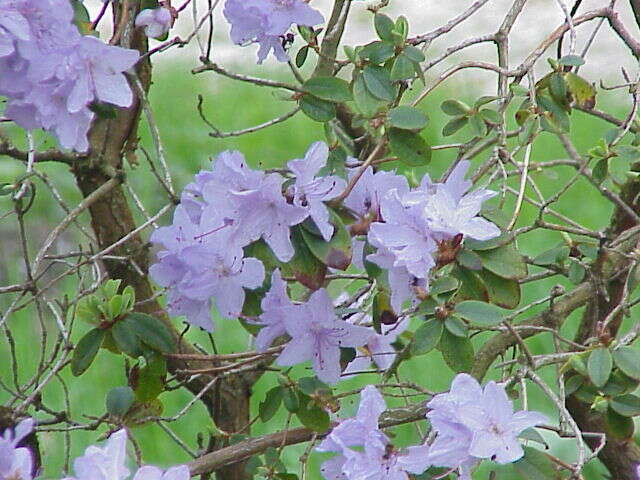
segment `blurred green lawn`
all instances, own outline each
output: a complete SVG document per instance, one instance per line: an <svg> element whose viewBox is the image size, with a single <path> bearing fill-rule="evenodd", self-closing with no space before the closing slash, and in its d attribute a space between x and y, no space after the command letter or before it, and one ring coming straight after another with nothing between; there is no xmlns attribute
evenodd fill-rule
<svg viewBox="0 0 640 480"><path fill-rule="evenodd" d="M188 69L174 66L157 71L150 97L165 147L172 174L180 190L199 169L208 167L210 158L222 150L231 148L241 150L253 166L278 167L290 159L302 156L310 142L323 139L323 127L300 114L284 123L250 135L222 140L209 137L207 127L197 115L198 93L204 97L204 113L220 130L227 131L256 125L287 112L295 104L279 100L272 90L250 86L211 75L192 76ZM101 351L95 364L78 380L67 370L61 376L69 392L74 418L83 420L83 415L101 415L104 411L104 398L109 389L125 383L123 360L106 351ZM589 228L606 227L611 208L587 182L578 181L556 205L556 209ZM400 370L401 378L437 391L447 389L453 375L436 352L407 361ZM188 456L157 426L149 425L132 431L141 445L145 462L166 466L187 460ZM39 330L33 311L26 309L15 314L9 323L17 345L21 381L31 377L37 360L32 348ZM128 177L150 213L164 206L164 194L140 154L138 167L129 170ZM7 248L0 265L2 284L20 282L22 269L18 256L14 221L5 220L0 223L0 239ZM45 192L39 195L27 221L36 248L50 227L64 215ZM438 106L448 94L441 90L426 100L422 106L431 119L425 135L434 144L468 140L470 134L464 130L452 138L442 139L440 131L447 119ZM186 416L171 425L172 429L195 450L196 433L215 430L202 406L196 403ZM573 116L572 136L581 153L591 147L610 127L577 111ZM220 352L231 352L247 349L249 340L244 330L232 321L219 321L214 337ZM57 477L62 467L63 435L48 433L41 435L46 477ZM61 165L38 165L38 169L47 173L71 204L79 198L71 175ZM551 247L560 240L560 235L536 231L523 237L519 245L524 253L534 255ZM555 174L533 173L544 194L551 195L575 172L571 167L561 167L554 170ZM566 157L560 146L551 136L544 134L533 148L532 161L543 161ZM545 296L554 284L571 285L561 279L552 279L526 285L522 304ZM174 415L191 396L181 390L162 394L166 416ZM436 179L446 168L453 157L453 151L435 151L432 163L426 170ZM52 408L64 409L61 383L54 380L44 392L43 401ZM72 458L97 439L97 432L73 432ZM252 434L268 433L283 428L287 416L281 411L265 425L256 422ZM275 381L275 374L266 374L253 388L253 404L255 408ZM572 442L552 439L552 452L567 461L576 457ZM0 341L0 379L12 385L12 375L6 365L9 353L7 341ZM304 445L285 449L285 462L293 472L300 473L299 457L305 450ZM345 380L338 387L339 391L350 390L377 380L377 376L366 375ZM11 178L22 171L22 165L4 158L0 162L0 178ZM548 401L534 388L530 388L530 405L544 410L557 420ZM472 100L491 91L470 91L465 85L457 85L448 96ZM551 336L541 335L528 342L534 352L550 351ZM399 444L408 444L417 440L415 426L397 428ZM319 479L318 466L320 455L313 454L309 464L308 479ZM596 461L588 467L586 478L593 480L603 478L603 471ZM519 224L527 224L535 218L536 210L525 204ZM56 293L73 292L78 279L67 278ZM209 338L201 333L192 331L187 336L209 349ZM358 397L351 397L343 403L343 414L353 414ZM76 341L88 330L88 325L76 324L72 338ZM579 316L575 315L566 323L565 334L575 329ZM153 156L153 147L143 126L143 145ZM73 249L81 237L68 235L66 249ZM510 214L513 208L513 198L507 197L503 208ZM0 310L6 309L9 300L0 296ZM487 479L486 469L480 469L475 478ZM6 402L6 393L0 390L0 406ZM553 370L546 370L544 378L553 379ZM305 375L306 367L296 367L295 372ZM474 341L479 345L486 337L479 334ZM519 179L513 177L509 183L514 187ZM394 398L390 405L400 405L400 400ZM0 203L3 213L10 206ZM168 214L161 223L171 222ZM487 157L487 151L474 164ZM625 109L617 108L622 117Z"/></svg>

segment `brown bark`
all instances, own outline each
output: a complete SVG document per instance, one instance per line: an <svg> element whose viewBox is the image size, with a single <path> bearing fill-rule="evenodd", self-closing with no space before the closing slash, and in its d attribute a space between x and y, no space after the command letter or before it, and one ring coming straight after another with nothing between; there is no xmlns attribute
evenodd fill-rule
<svg viewBox="0 0 640 480"><path fill-rule="evenodd" d="M599 455L599 458L607 468L613 479L620 480L640 480L637 471L637 467L640 460L640 447L635 443L633 438L619 439L609 429L602 414L591 409L591 405L581 401L574 396L567 397L567 408L583 432L604 432L607 436L606 444ZM624 298L625 288L625 265L628 261L622 263L620 270L621 274L602 284L600 288L587 304L575 341L582 344L592 337L605 336L615 337L623 319L623 309L611 319L606 332L600 332L600 325ZM617 208L614 213L609 231L611 239L636 225L633 220L622 208ZM634 179L629 181L622 189L621 197L635 212L640 212L640 205L638 197L640 193L640 182ZM600 273L610 259L607 252L603 251L594 266L595 278L603 279ZM595 439L586 439L591 448L595 448L599 441Z"/></svg>

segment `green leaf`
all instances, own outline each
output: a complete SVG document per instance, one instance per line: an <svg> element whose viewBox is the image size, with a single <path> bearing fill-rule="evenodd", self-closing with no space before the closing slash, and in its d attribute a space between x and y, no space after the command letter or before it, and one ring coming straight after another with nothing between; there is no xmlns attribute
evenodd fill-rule
<svg viewBox="0 0 640 480"><path fill-rule="evenodd" d="M495 124L499 124L502 122L502 118L500 114L496 111L491 109L486 108L479 111L479 115L485 120Z"/></svg>
<svg viewBox="0 0 640 480"><path fill-rule="evenodd" d="M312 77L303 84L303 89L316 97L330 102L341 103L352 100L352 95L350 89L349 83L342 79L335 77Z"/></svg>
<svg viewBox="0 0 640 480"><path fill-rule="evenodd" d="M319 122L327 122L336 117L336 111L335 104L321 99L312 95L303 95L299 104L303 112L312 119Z"/></svg>
<svg viewBox="0 0 640 480"><path fill-rule="evenodd" d="M351 237L339 216L331 209L329 209L330 218L330 222L334 227L334 232L332 238L327 242L320 236L314 234L304 227L301 230L302 236L306 244L315 257L328 267L345 271L351 263L352 257L352 248Z"/></svg>
<svg viewBox="0 0 640 480"><path fill-rule="evenodd" d="M607 396L616 396L634 392L640 383L640 381L632 378L626 375L617 369L614 369L606 385L601 390L602 393Z"/></svg>
<svg viewBox="0 0 640 480"><path fill-rule="evenodd" d="M138 367L134 389L137 400L144 402L149 402L156 399L164 390L167 372L167 367L165 358L159 354L154 353L146 358L146 362L142 367Z"/></svg>
<svg viewBox="0 0 640 480"><path fill-rule="evenodd" d="M465 247L475 251L482 250L491 250L504 245L510 243L513 239L512 235L508 233L503 233L497 237L484 241L480 241L469 238L465 238L464 243Z"/></svg>
<svg viewBox="0 0 640 480"><path fill-rule="evenodd" d="M370 93L365 84L364 79L362 74L358 74L354 79L353 88L353 95L356 106L358 110L363 116L368 118L373 117L387 104L385 102L380 100Z"/></svg>
<svg viewBox="0 0 640 480"><path fill-rule="evenodd" d="M408 106L399 106L389 111L389 123L394 127L407 130L421 130L426 126L428 119L426 115L420 110L414 107Z"/></svg>
<svg viewBox="0 0 640 480"><path fill-rule="evenodd" d="M395 60L392 67L390 75L392 81L398 81L405 80L415 77L415 65L413 61L409 59L406 55L400 54Z"/></svg>
<svg viewBox="0 0 640 480"><path fill-rule="evenodd" d="M570 247L563 245L548 250L538 255L533 259L533 263L537 265L562 265L568 259L570 251Z"/></svg>
<svg viewBox="0 0 640 480"><path fill-rule="evenodd" d="M509 88L514 95L517 96L528 96L529 92L529 90L525 87L516 83L510 83Z"/></svg>
<svg viewBox="0 0 640 480"><path fill-rule="evenodd" d="M468 337L468 328L466 324L459 318L455 316L448 316L445 321L445 326L448 331L452 334L459 337L464 338Z"/></svg>
<svg viewBox="0 0 640 480"><path fill-rule="evenodd" d="M441 110L446 114L452 116L465 116L470 113L471 109L468 105L461 101L454 99L449 99L444 101L441 105Z"/></svg>
<svg viewBox="0 0 640 480"><path fill-rule="evenodd" d="M435 319L430 319L418 327L414 334L411 342L410 351L412 355L423 355L434 349L439 344L443 331L443 322Z"/></svg>
<svg viewBox="0 0 640 480"><path fill-rule="evenodd" d="M137 332L135 326L130 318L126 318L115 323L110 331L117 348L122 352L134 358L136 358L143 354Z"/></svg>
<svg viewBox="0 0 640 480"><path fill-rule="evenodd" d="M596 164L592 170L592 174L594 181L598 184L600 184L607 178L609 170L609 158L601 158Z"/></svg>
<svg viewBox="0 0 640 480"><path fill-rule="evenodd" d="M506 279L498 276L488 270L484 269L478 273L487 289L490 302L501 307L509 309L513 309L517 308L521 300L521 286L517 280Z"/></svg>
<svg viewBox="0 0 640 480"><path fill-rule="evenodd" d="M459 284L458 280L451 276L445 276L437 278L430 283L429 290L430 295L438 295L442 293L450 292L458 288Z"/></svg>
<svg viewBox="0 0 640 480"><path fill-rule="evenodd" d="M373 306L373 322L375 330L379 333L381 333L381 324L392 325L398 321L398 318L390 304L390 297L388 289L379 287L377 292L374 297Z"/></svg>
<svg viewBox="0 0 640 480"><path fill-rule="evenodd" d="M80 0L72 0L71 5L73 9L74 13L73 22L78 28L83 35L87 35L92 34L92 24L88 10L86 8Z"/></svg>
<svg viewBox="0 0 640 480"><path fill-rule="evenodd" d="M395 53L395 49L393 45L387 42L375 41L363 47L359 53L359 57L369 60L369 62L377 65L384 64L388 60L394 57Z"/></svg>
<svg viewBox="0 0 640 480"><path fill-rule="evenodd" d="M298 380L298 385L300 389L304 394L308 395L312 395L320 391L331 391L330 387L326 384L318 379L318 378L314 376L312 377L303 377Z"/></svg>
<svg viewBox="0 0 640 480"><path fill-rule="evenodd" d="M432 153L430 145L418 134L413 132L396 128L390 128L388 134L389 140L392 152L404 163L410 166L424 166L430 162Z"/></svg>
<svg viewBox="0 0 640 480"><path fill-rule="evenodd" d="M389 71L381 67L369 65L362 72L363 77L366 87L370 93L378 99L390 102L395 100L397 93L397 89L392 83Z"/></svg>
<svg viewBox="0 0 640 480"><path fill-rule="evenodd" d="M419 63L425 61L426 58L424 54L420 49L412 45L408 45L404 48L403 52L412 62Z"/></svg>
<svg viewBox="0 0 640 480"><path fill-rule="evenodd" d="M553 133L567 133L570 129L570 120L568 115L564 108L559 105L549 96L539 94L536 98L537 104L550 114L541 117L541 125L547 130Z"/></svg>
<svg viewBox="0 0 640 480"><path fill-rule="evenodd" d="M460 286L453 298L455 301L460 302L466 300L475 300L488 301L489 299L487 288L483 281L478 274L479 273L460 266L456 266L452 271L452 275L460 281Z"/></svg>
<svg viewBox="0 0 640 480"><path fill-rule="evenodd" d="M565 380L565 396L569 396L576 392L585 382L585 378L581 375L573 375Z"/></svg>
<svg viewBox="0 0 640 480"><path fill-rule="evenodd" d="M300 403L298 395L296 391L290 388L285 388L283 391L283 395L282 400L283 404L288 411L292 413L296 413L300 407Z"/></svg>
<svg viewBox="0 0 640 480"><path fill-rule="evenodd" d="M538 133L540 129L540 120L538 116L529 116L525 121L519 134L518 135L518 140L521 146L527 145L533 141L535 137Z"/></svg>
<svg viewBox="0 0 640 480"><path fill-rule="evenodd" d="M282 271L287 276L292 276L303 285L312 290L317 290L323 286L327 269L326 265L319 261L316 256L312 253L304 239L301 225L291 228L291 238L295 251L294 257L287 263L282 265Z"/></svg>
<svg viewBox="0 0 640 480"><path fill-rule="evenodd" d="M611 373L613 365L613 362L611 354L607 348L597 348L590 353L587 365L587 370L592 383L597 387L603 387L607 382Z"/></svg>
<svg viewBox="0 0 640 480"><path fill-rule="evenodd" d="M346 45L343 48L345 54L351 63L356 63L357 61L357 56L356 49L350 46Z"/></svg>
<svg viewBox="0 0 640 480"><path fill-rule="evenodd" d="M570 259L570 262L568 274L568 278L572 283L577 285L582 282L586 274L585 268L577 261L573 259Z"/></svg>
<svg viewBox="0 0 640 480"><path fill-rule="evenodd" d="M106 335L106 331L97 328L91 330L79 340L78 344L75 346L71 363L71 370L74 376L79 376L87 370L95 358Z"/></svg>
<svg viewBox="0 0 640 480"><path fill-rule="evenodd" d="M175 340L169 328L160 320L147 314L136 312L132 312L126 318L131 320L140 340L150 347L163 353L171 353L175 351Z"/></svg>
<svg viewBox="0 0 640 480"><path fill-rule="evenodd" d="M304 400L301 404L301 406L296 413L297 417L304 426L310 429L321 433L327 431L330 426L330 418L327 412L313 402L310 398L305 395Z"/></svg>
<svg viewBox="0 0 640 480"><path fill-rule="evenodd" d="M535 442L543 446L547 449L551 448L549 445L538 431L534 427L530 427L521 432L517 438L530 441Z"/></svg>
<svg viewBox="0 0 640 480"><path fill-rule="evenodd" d="M578 67L585 64L585 60L580 56L578 55L573 54L569 55L566 55L562 57L558 60L559 65L572 66Z"/></svg>
<svg viewBox="0 0 640 480"><path fill-rule="evenodd" d="M591 109L596 105L596 91L593 85L581 77L572 72L567 72L565 78L568 89L572 95L575 103L582 108Z"/></svg>
<svg viewBox="0 0 640 480"><path fill-rule="evenodd" d="M266 395L264 400L260 403L259 408L259 415L262 422L266 422L270 420L277 412L282 402L283 394L283 387L277 386L269 390Z"/></svg>
<svg viewBox="0 0 640 480"><path fill-rule="evenodd" d="M460 116L452 119L443 127L442 131L442 135L445 137L450 136L454 134L465 126L466 126L469 120L468 116Z"/></svg>
<svg viewBox="0 0 640 480"><path fill-rule="evenodd" d="M513 243L511 243L494 249L477 251L482 260L484 268L501 277L516 280L524 279L527 275L528 269L523 257L519 253Z"/></svg>
<svg viewBox="0 0 640 480"><path fill-rule="evenodd" d="M125 415L133 404L135 398L133 390L129 386L125 387L117 387L113 388L107 393L106 400L106 410L110 415L121 417Z"/></svg>
<svg viewBox="0 0 640 480"><path fill-rule="evenodd" d="M482 260L473 250L463 249L458 252L456 259L457 263L466 268L472 270L482 270Z"/></svg>
<svg viewBox="0 0 640 480"><path fill-rule="evenodd" d="M406 41L408 36L409 30L409 25L408 21L405 16L399 16L395 22L395 26L393 31L396 43L399 46L403 45Z"/></svg>
<svg viewBox="0 0 640 480"><path fill-rule="evenodd" d="M487 132L487 128L485 122L480 114L477 114L469 117L469 123L473 132L475 136L480 137L484 136Z"/></svg>
<svg viewBox="0 0 640 480"><path fill-rule="evenodd" d="M618 396L612 399L610 403L610 407L618 414L626 417L632 417L640 415L640 397L631 394L627 394Z"/></svg>
<svg viewBox="0 0 640 480"><path fill-rule="evenodd" d="M441 337L438 347L446 364L455 372L469 372L473 366L474 358L474 349L469 339L458 337L452 334L448 330L444 330Z"/></svg>
<svg viewBox="0 0 640 480"><path fill-rule="evenodd" d="M607 428L607 434L614 438L626 440L633 437L635 427L633 419L628 417L623 416L615 412L612 408L608 408L605 416L605 420Z"/></svg>
<svg viewBox="0 0 640 480"><path fill-rule="evenodd" d="M640 351L628 346L623 346L613 350L613 359L617 367L626 375L637 380L640 380Z"/></svg>
<svg viewBox="0 0 640 480"><path fill-rule="evenodd" d="M549 456L538 450L531 447L523 446L525 452L524 456L513 464L513 467L522 480L553 480L562 478L559 473L555 468L553 463Z"/></svg>
<svg viewBox="0 0 640 480"><path fill-rule="evenodd" d="M474 324L481 326L491 326L499 324L504 321L504 314L503 310L496 306L491 304L474 300L467 300L455 305L454 310L459 316Z"/></svg>
<svg viewBox="0 0 640 480"><path fill-rule="evenodd" d="M306 61L308 57L309 50L309 46L305 45L305 46L301 47L298 51L295 58L295 63L298 68L302 67Z"/></svg>
<svg viewBox="0 0 640 480"><path fill-rule="evenodd" d="M474 108L478 108L482 106L492 102L500 99L502 97L496 96L481 96L474 104Z"/></svg>
<svg viewBox="0 0 640 480"><path fill-rule="evenodd" d="M566 83L564 78L562 74L558 72L553 72L549 77L549 92L555 102L562 106L567 107L568 105L568 91Z"/></svg>
<svg viewBox="0 0 640 480"><path fill-rule="evenodd" d="M394 37L393 33L395 28L395 24L391 18L385 15L380 13L376 13L374 17L374 25L376 32L381 40L385 41L394 42Z"/></svg>

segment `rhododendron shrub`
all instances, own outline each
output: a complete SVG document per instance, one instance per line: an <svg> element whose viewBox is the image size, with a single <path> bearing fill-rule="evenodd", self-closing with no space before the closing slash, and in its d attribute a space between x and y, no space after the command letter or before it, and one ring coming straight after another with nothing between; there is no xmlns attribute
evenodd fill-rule
<svg viewBox="0 0 640 480"><path fill-rule="evenodd" d="M442 27L420 34L420 12L404 1L226 0L107 0L91 6L80 0L0 0L0 162L14 162L21 173L0 183L2 249L9 281L0 285L0 480L185 480L215 474L221 480L323 478L327 480L639 478L640 355L637 286L640 283L640 123L637 73L595 65L589 56L604 28L640 59L640 42L616 1L587 11L559 0L557 24L540 25L542 43L521 39L526 56L511 53L532 1L515 0L501 14L499 30L446 43L449 33L475 22L484 28L483 0L462 7L453 18L431 19ZM234 132L215 128L205 106L233 104L233 111L255 107L235 92L232 96L216 89L192 99L190 90L156 97L155 61L171 51L193 63L191 73L219 75L265 92L265 104L290 105L290 112ZM159 103L176 126L183 121L177 112L193 99L193 115L201 128L179 129L186 145L200 144L200 137L212 137L211 149L201 157L195 146L193 152L165 148L163 124L155 119ZM223 50L252 59L241 74L219 63ZM468 46L491 42L498 58L464 58ZM187 156L197 151L199 167L175 184L171 172L184 172ZM626 111L607 109L607 95L624 97ZM218 140L265 132L226 149ZM59 210L51 218L34 218L47 200ZM475 72L483 70L497 79L497 89L482 83ZM351 29L359 28L371 38L362 44L353 44ZM81 197L70 191L64 175L73 176ZM68 171L45 168L44 162L64 163ZM577 135L589 117L589 139ZM291 128L283 145L276 128Z"/></svg>

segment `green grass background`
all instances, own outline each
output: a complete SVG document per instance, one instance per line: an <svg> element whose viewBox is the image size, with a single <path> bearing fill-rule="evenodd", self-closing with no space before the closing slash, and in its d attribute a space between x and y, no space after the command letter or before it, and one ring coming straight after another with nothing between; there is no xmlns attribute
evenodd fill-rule
<svg viewBox="0 0 640 480"><path fill-rule="evenodd" d="M209 74L193 77L188 66L173 65L157 70L150 97L165 147L172 175L179 190L220 151L231 148L241 150L252 165L265 168L281 166L291 158L301 157L310 143L324 138L322 126L300 114L284 123L250 135L222 140L209 137L207 127L197 115L197 94L203 95L206 117L223 131L255 125L287 112L295 104L281 100L273 90L251 86ZM94 364L82 378L73 378L67 368L61 376L70 394L73 418L85 421L84 415L97 416L104 413L104 398L110 389L125 383L123 359L102 350ZM557 210L589 228L605 228L612 209L587 182L578 181L555 206ZM40 328L32 309L23 309L8 321L17 346L20 382L30 378L36 365ZM493 92L481 91L463 83L453 83L449 91L439 90L420 105L431 119L424 135L434 144L468 140L471 134L465 129L454 137L443 139L439 132L448 118L438 109L442 100L449 97L471 100ZM134 429L133 433L141 445L144 462L165 466L188 460L188 456L155 424ZM443 362L439 353L435 351L404 363L400 370L400 377L436 391L447 389L453 375ZM39 184L40 192L27 219L32 256L48 230L65 215ZM1 284L20 282L23 274L14 221L6 218L0 222L3 257L0 261ZM128 178L150 213L165 205L163 192L140 155L138 168L128 168ZM198 403L181 419L170 427L195 450L197 433L215 430L203 407ZM572 136L580 152L586 152L610 127L602 122L578 112L573 114ZM213 336L221 352L243 351L248 347L248 335L235 321L218 321L218 329ZM45 462L45 478L59 477L63 462L64 437L60 434L45 433L40 436ZM66 166L43 164L36 167L52 179L70 205L81 199ZM550 248L560 240L559 234L535 231L522 237L520 247L525 254L534 255ZM533 148L532 162L566 158L562 148L549 134L543 134ZM552 194L575 172L571 167L558 167L552 174L533 173L546 197ZM565 279L554 278L526 285L522 305L547 295L553 285L571 286ZM435 151L431 165L415 172L419 176L426 170L436 179L451 162L453 151ZM161 395L167 417L174 414L191 398L187 392L179 390ZM43 400L51 408L64 409L61 383L55 379L44 391ZM574 442L547 436L552 446L552 453L568 461L575 459ZM98 432L72 432L72 459L98 438ZM255 412L266 391L275 384L276 375L268 373L254 386L252 401ZM13 382L9 364L8 344L0 335L0 378L9 385ZM558 419L550 404L535 387L529 389L530 407L548 412L554 423ZM266 424L256 423L252 430L255 435L272 432L283 428L286 417L283 409ZM0 157L0 180L13 178L24 170L22 164ZM283 459L292 472L300 473L299 458L306 446L286 448ZM377 379L376 375L364 375L341 382L336 391L356 389ZM79 279L70 276L48 295L50 300L75 290ZM396 428L398 444L407 445L418 439L414 425ZM527 342L534 352L550 352L551 336L541 335ZM593 480L603 478L603 469L596 460L587 467L586 478ZM306 478L318 479L320 454L312 454ZM81 237L71 232L63 237L66 244L59 247L61 251L74 249ZM627 107L612 99L601 98L600 103L610 107L621 117ZM527 224L535 218L536 210L525 204L518 224ZM342 415L352 415L357 405L357 395L343 401ZM209 338L193 330L188 335L189 339L209 348ZM569 336L576 327L580 314L573 314L562 330ZM71 338L76 342L90 327L77 322ZM153 148L144 125L142 145L153 155ZM513 208L513 199L507 196L503 208L509 215ZM0 201L1 213L10 210L5 196ZM487 479L487 468L481 468L474 478ZM8 307L7 295L0 297L0 311ZM306 365L293 370L299 375L309 374ZM479 334L473 341L479 346L487 337ZM0 406L7 401L7 394L0 389ZM553 378L553 369L542 371L550 382ZM488 151L476 158L475 165L487 158ZM399 399L389 399L390 406L402 404ZM168 214L160 223L171 222ZM512 178L510 184L516 186L518 178ZM89 224L85 213L80 219Z"/></svg>

